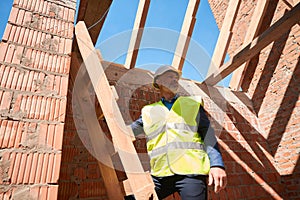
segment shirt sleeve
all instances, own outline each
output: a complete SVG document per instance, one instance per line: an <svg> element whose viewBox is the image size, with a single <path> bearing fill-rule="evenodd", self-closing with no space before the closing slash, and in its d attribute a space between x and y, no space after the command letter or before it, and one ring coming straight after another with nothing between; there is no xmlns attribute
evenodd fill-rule
<svg viewBox="0 0 300 200"><path fill-rule="evenodd" d="M143 125L142 116L140 116L137 120L131 123L131 127L134 134L136 136L143 134L145 134L143 127Z"/></svg>
<svg viewBox="0 0 300 200"><path fill-rule="evenodd" d="M217 139L215 135L214 129L210 126L210 122L206 114L206 112L202 106L200 106L199 112L197 117L198 125L198 132L200 136L204 141L205 149L209 157L210 161L210 167L218 167L225 168L224 164L220 150L218 146Z"/></svg>

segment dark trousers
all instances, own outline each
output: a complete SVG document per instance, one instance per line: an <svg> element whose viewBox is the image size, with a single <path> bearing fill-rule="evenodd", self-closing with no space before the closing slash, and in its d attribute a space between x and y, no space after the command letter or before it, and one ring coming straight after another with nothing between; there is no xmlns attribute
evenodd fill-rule
<svg viewBox="0 0 300 200"><path fill-rule="evenodd" d="M172 175L174 176L162 177L158 177L152 176L155 186L155 190L157 194L159 199L162 199L176 192L180 194L182 200L206 200L207 198L207 191L206 176L196 175L198 176L190 175ZM129 197L125 197L125 200L134 200L134 196L127 196Z"/></svg>

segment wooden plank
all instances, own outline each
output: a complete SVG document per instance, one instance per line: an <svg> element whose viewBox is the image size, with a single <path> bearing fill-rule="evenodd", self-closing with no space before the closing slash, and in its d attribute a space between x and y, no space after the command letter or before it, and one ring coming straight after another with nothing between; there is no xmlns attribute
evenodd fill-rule
<svg viewBox="0 0 300 200"><path fill-rule="evenodd" d="M267 8L269 4L270 0L258 0L254 12L252 16L251 21L246 34L243 44L247 44L253 40L259 33L260 28L264 17L266 13ZM231 79L230 84L230 88L233 90L239 90L240 87L244 77L245 72L247 69L250 60L248 60L241 66L236 70L234 72Z"/></svg>
<svg viewBox="0 0 300 200"><path fill-rule="evenodd" d="M226 13L222 26L218 39L217 43L215 47L214 53L211 60L210 66L208 70L206 78L207 77L208 77L217 69L223 64L232 36L232 30L234 25L241 1L242 0L231 0L227 9Z"/></svg>
<svg viewBox="0 0 300 200"><path fill-rule="evenodd" d="M123 199L123 193L120 186L115 170L113 169L113 165L111 157L112 152L108 149L113 149L106 143L107 139L98 121L94 108L94 102L91 100L88 87L90 80L86 71L87 70L79 70L76 77L76 81L74 84L73 92L75 99L75 103L79 104L78 111L82 115L83 121L88 131L88 134L91 142L93 154L97 159L99 168L101 172L104 183L107 193L109 199ZM75 65L80 65L77 61L74 61ZM76 59L75 55L72 59Z"/></svg>
<svg viewBox="0 0 300 200"><path fill-rule="evenodd" d="M289 30L297 23L299 23L300 15L300 3L299 3L276 22L268 29L244 47L237 51L229 61L223 65L218 69L210 76L205 79L203 83L210 85L214 85L223 79L235 70L245 62L250 59L256 55L264 48L272 42L279 38L283 34Z"/></svg>
<svg viewBox="0 0 300 200"><path fill-rule="evenodd" d="M173 58L172 65L174 67L181 71L182 71L183 66L188 49L188 48L193 31L195 25L196 19L195 17L200 3L200 0L189 0L189 4L188 4L184 19L179 37L177 44L175 53Z"/></svg>
<svg viewBox="0 0 300 200"><path fill-rule="evenodd" d="M139 3L133 28L131 37L128 51L125 62L125 67L128 69L134 68L135 66L138 53L142 37L143 33L143 28L144 28L148 12L150 3L150 0L139 0Z"/></svg>
<svg viewBox="0 0 300 200"><path fill-rule="evenodd" d="M157 200L153 182L149 179L150 175L144 171L137 154L134 146L131 140L129 131L125 124L119 109L117 103L114 99L113 94L96 51L91 40L84 22L80 21L75 28L75 33L80 52L86 67L99 102L110 130L115 148L119 155L129 181L132 190L137 200L148 199L152 196Z"/></svg>

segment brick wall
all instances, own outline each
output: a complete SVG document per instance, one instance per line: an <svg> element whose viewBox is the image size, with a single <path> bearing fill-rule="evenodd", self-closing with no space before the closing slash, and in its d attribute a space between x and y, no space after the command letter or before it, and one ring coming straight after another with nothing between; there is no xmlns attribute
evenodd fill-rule
<svg viewBox="0 0 300 200"><path fill-rule="evenodd" d="M245 79L242 84L242 88L249 96L253 103L253 109L257 116L262 129L260 132L262 138L266 141L269 148L266 152L273 161L273 167L280 176L282 184L285 189L281 195L287 199L297 199L300 197L299 168L299 147L300 149L299 135L300 125L299 127L300 100L299 96L300 74L300 63L299 59L300 49L300 28L297 23L291 30L287 30L281 37L262 50L261 53L252 59L245 75ZM230 55L241 45L254 10L257 1L252 1L242 1L236 22L233 31L233 37L228 51ZM265 30L276 21L294 5L289 4L298 1L270 1L260 32ZM209 1L219 26L221 27L225 12L228 2L211 0Z"/></svg>
<svg viewBox="0 0 300 200"><path fill-rule="evenodd" d="M269 153L270 149L267 141L262 135L263 129L258 118L255 113L252 102L248 95L242 92L233 92L227 89L221 88L207 87L201 84L197 84L190 81L185 81L185 88L182 88L181 93L186 93L186 88L194 88L193 90L204 98L205 107L211 119L212 124L219 139L220 146L224 159L228 176L228 185L225 191L216 194L209 188L209 199L280 199L284 193L284 188L281 183L280 175L274 166L274 160ZM90 152L86 150L77 134L77 131L73 121L74 117L68 104L68 111L65 129L65 133L63 155L60 179L60 189L59 196L63 198L86 199L107 199L104 185L101 174L97 167L97 160L91 156ZM106 62L106 74L111 84L115 86L119 96L118 104L125 120L127 124L139 117L141 108L145 105L159 99L159 94L150 86L151 80L147 75L146 71L135 69L128 71L122 65L112 64L108 67ZM145 140L141 139L137 139L134 143L136 148L139 153L146 153ZM107 133L109 133L103 118L100 122L103 130ZM90 165L93 166L94 177L88 177ZM143 160L144 168L148 169L147 160ZM119 174L121 179L124 178L124 174ZM180 199L176 193L174 199ZM70 87L72 87L72 81L70 81ZM167 199L173 199L172 195ZM71 68L72 75L74 68Z"/></svg>
<svg viewBox="0 0 300 200"><path fill-rule="evenodd" d="M76 2L72 1L30 0L15 0L7 24L0 46L0 122L1 126L0 135L0 182L1 186L0 193L0 199L57 199L58 183L61 159L62 142L66 108L66 100L68 84L68 76L70 64L70 56L73 33L73 26Z"/></svg>

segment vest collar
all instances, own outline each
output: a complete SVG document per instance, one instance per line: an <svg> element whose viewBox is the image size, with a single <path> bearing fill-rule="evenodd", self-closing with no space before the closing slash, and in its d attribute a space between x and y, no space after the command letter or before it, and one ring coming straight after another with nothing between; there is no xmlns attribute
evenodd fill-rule
<svg viewBox="0 0 300 200"><path fill-rule="evenodd" d="M161 99L162 103L165 103L163 104L167 103L171 103L172 104L178 99L179 95L177 94L176 94L171 101L167 101L163 96Z"/></svg>

